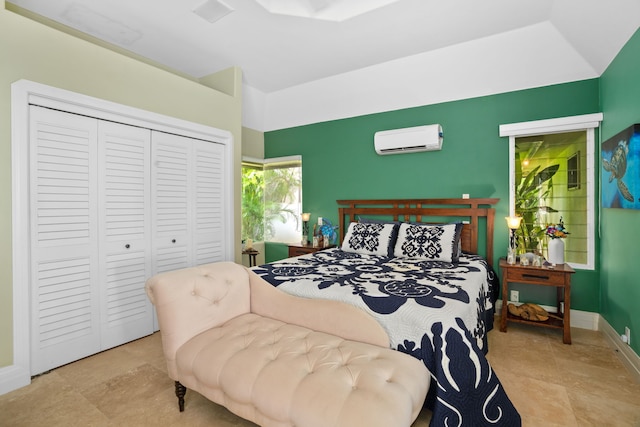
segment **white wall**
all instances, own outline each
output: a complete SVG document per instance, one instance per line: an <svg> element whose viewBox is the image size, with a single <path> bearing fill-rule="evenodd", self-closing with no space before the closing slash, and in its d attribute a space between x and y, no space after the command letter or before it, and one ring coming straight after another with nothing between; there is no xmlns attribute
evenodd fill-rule
<svg viewBox="0 0 640 427"><path fill-rule="evenodd" d="M258 130L267 131L362 115L445 102L599 77L599 73L577 53L573 47L550 22L540 24L426 53L416 55L311 82L268 94L246 87L244 97L243 124ZM540 50L540 45L555 46L553 50ZM511 58L511 62L506 62L504 58Z"/></svg>

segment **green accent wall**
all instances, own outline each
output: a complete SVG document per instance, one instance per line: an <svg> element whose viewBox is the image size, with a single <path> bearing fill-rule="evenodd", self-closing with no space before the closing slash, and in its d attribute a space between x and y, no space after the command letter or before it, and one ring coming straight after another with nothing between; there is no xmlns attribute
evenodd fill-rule
<svg viewBox="0 0 640 427"><path fill-rule="evenodd" d="M631 329L631 346L636 354L640 354L640 318L637 313L640 305L640 255L639 237L640 223L640 211L636 210L606 208L601 210L601 249L600 253L601 267L601 314L614 329L620 334L624 333L625 325ZM633 124L640 123L640 29L624 47L601 77L601 96L604 119L602 130L602 140L604 141ZM627 174L635 172L637 178L640 172L628 169Z"/></svg>
<svg viewBox="0 0 640 427"><path fill-rule="evenodd" d="M265 242L265 262L269 263L288 258L288 245L283 243L271 242Z"/></svg>
<svg viewBox="0 0 640 427"><path fill-rule="evenodd" d="M558 85L362 116L273 131L265 133L265 158L301 154L303 161L303 211L312 213L311 224L320 215L337 224L337 199L401 198L422 198L461 197L463 193L469 193L471 197L498 197L500 201L496 208L495 260L507 253L508 231L503 219L509 212L509 165L508 138L499 138L499 125L504 124L600 112L598 78ZM442 124L445 142L441 151L381 156L375 153L373 141L375 131L421 125ZM580 271L575 274L572 284L572 308L593 312L599 312L599 271ZM521 293L521 298L544 304L555 296L552 288L549 295L532 290L529 295ZM274 259L268 253L266 259Z"/></svg>

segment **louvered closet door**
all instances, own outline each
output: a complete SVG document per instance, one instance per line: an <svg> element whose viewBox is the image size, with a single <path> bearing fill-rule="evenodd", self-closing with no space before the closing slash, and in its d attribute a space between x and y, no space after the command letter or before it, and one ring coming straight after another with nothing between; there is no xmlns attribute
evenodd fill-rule
<svg viewBox="0 0 640 427"><path fill-rule="evenodd" d="M192 138L152 131L152 202L154 245L153 253L154 273L224 260L225 242L223 225L225 220L224 211L225 195L224 178L226 172L225 145Z"/></svg>
<svg viewBox="0 0 640 427"><path fill-rule="evenodd" d="M199 265L224 260L225 241L224 236L224 207L225 195L223 183L226 172L224 160L225 149L224 145L211 142L193 140L194 152L194 191L195 215L193 223L194 249L194 265Z"/></svg>
<svg viewBox="0 0 640 427"><path fill-rule="evenodd" d="M98 130L99 164L99 184L100 276L103 282L101 288L102 350L106 349L153 333L154 315L152 305L146 295L144 287L145 282L151 275L151 243L150 130L111 122L99 121Z"/></svg>
<svg viewBox="0 0 640 427"><path fill-rule="evenodd" d="M30 152L31 290L31 373L36 374L100 351L100 324L98 304L99 295L97 215L97 170L96 166L97 122L93 119L33 106L30 112Z"/></svg>
<svg viewBox="0 0 640 427"><path fill-rule="evenodd" d="M161 132L152 131L152 198L153 232L154 239L152 260L154 274L186 267L192 265L192 245L191 241L192 217L191 189L192 181L191 162L193 147L188 138Z"/></svg>

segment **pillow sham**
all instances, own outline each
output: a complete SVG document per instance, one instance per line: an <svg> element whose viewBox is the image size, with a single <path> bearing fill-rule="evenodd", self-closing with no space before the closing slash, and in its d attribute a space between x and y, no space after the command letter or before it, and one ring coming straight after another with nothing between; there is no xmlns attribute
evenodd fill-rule
<svg viewBox="0 0 640 427"><path fill-rule="evenodd" d="M458 262L460 254L460 238L462 227L462 223L458 223L431 225L423 225L406 223L402 223L399 227L398 235L394 249L394 257L400 257L435 261L454 262Z"/></svg>
<svg viewBox="0 0 640 427"><path fill-rule="evenodd" d="M389 251L388 256L392 258L395 243L397 239L398 228L402 221L387 220L358 216L358 222L363 223L389 224L395 225L392 232L391 237L389 244Z"/></svg>
<svg viewBox="0 0 640 427"><path fill-rule="evenodd" d="M393 245L394 237L397 232L398 224L386 223L362 223L351 222L349 226L341 247L342 251L369 255L388 256L392 256L394 247Z"/></svg>

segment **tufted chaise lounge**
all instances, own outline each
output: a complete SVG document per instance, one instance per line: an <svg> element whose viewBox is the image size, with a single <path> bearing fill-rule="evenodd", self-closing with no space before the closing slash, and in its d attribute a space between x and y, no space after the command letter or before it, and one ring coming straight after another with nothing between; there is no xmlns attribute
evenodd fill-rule
<svg viewBox="0 0 640 427"><path fill-rule="evenodd" d="M304 299L283 293L244 267L229 261L158 274L147 281L147 293L156 307L169 376L175 381L180 410L184 410L184 396L188 387L244 418L263 426L286 427L397 427L410 426L421 409L430 383L430 374L421 362L411 356L388 348L388 337L379 324L360 309L334 301Z"/></svg>

